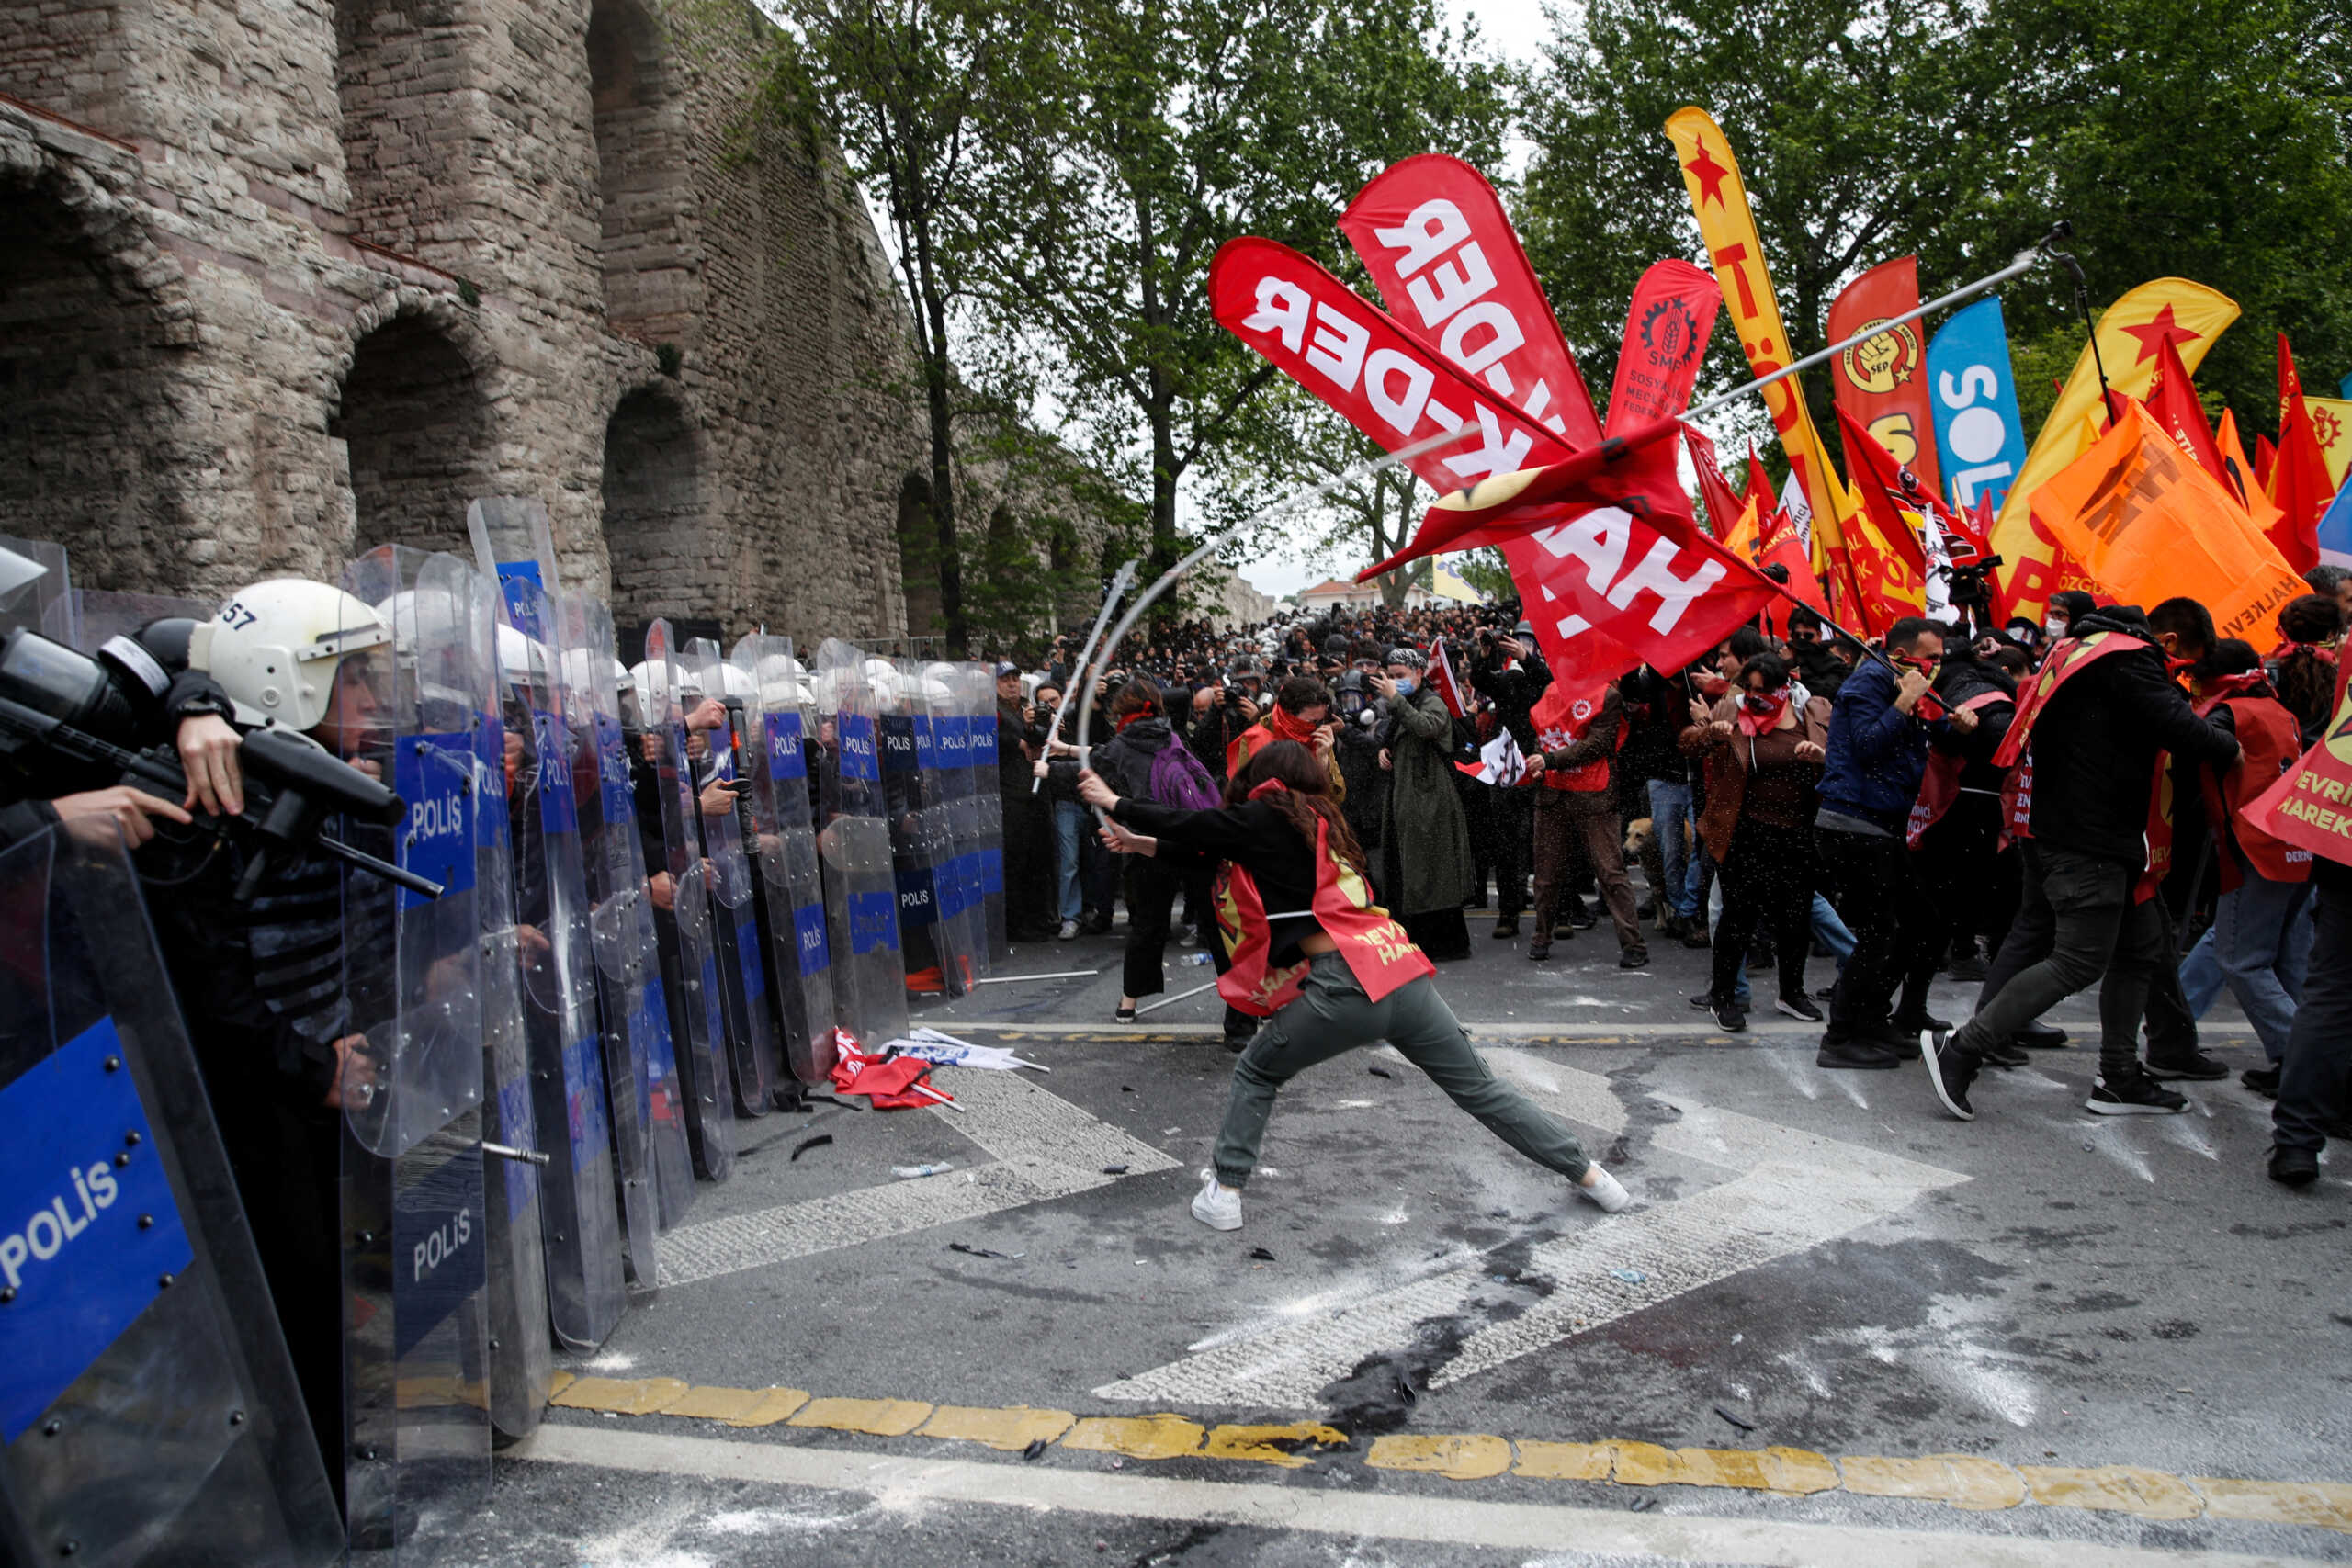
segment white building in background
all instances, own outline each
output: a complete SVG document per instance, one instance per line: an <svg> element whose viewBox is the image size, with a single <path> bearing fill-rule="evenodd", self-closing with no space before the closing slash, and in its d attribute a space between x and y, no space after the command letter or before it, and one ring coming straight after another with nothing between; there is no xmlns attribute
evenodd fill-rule
<svg viewBox="0 0 2352 1568"><path fill-rule="evenodd" d="M1216 627L1255 626L1275 615L1283 602L1263 592L1246 579L1212 563L1197 569L1188 577L1187 588L1200 604L1200 614Z"/></svg>
<svg viewBox="0 0 2352 1568"><path fill-rule="evenodd" d="M1297 596L1301 607L1310 614L1338 607L1368 608L1384 603L1380 588L1375 582L1358 583L1349 580L1331 578L1305 590ZM1405 608L1417 609L1449 604L1476 604L1484 598L1442 564L1435 569L1430 585L1415 582L1407 588Z"/></svg>

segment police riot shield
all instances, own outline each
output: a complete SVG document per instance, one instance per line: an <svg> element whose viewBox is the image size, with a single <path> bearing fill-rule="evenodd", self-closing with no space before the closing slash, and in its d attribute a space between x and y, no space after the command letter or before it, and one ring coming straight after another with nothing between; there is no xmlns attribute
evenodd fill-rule
<svg viewBox="0 0 2352 1568"><path fill-rule="evenodd" d="M646 754L655 774L663 840L669 908L654 895L663 970L695 1173L708 1180L724 1180L731 1171L733 1143L733 1091L727 1060L727 1037L713 937L714 919L709 886L712 867L703 849L701 817L707 730L689 729L689 717L700 719L700 694L689 694L667 621L656 619L647 630L641 694L646 721Z"/></svg>
<svg viewBox="0 0 2352 1568"><path fill-rule="evenodd" d="M995 682L992 668L984 662L959 665L967 723L969 727L972 797L968 814L974 840L983 938L992 965L1010 958L1003 861L1002 805Z"/></svg>
<svg viewBox="0 0 2352 1568"><path fill-rule="evenodd" d="M345 1028L359 1060L344 1092L343 1232L346 1305L346 1510L355 1553L430 1552L431 1544L488 1494L490 1349L484 1300L490 1246L485 1203L481 928L477 902L481 718L492 701L488 595L462 561L386 546L351 564L343 586L390 625L391 646L346 660L339 679L365 690L372 722L355 738L356 761L378 770L407 804L407 817L381 835L352 827L354 840L443 886L434 897L352 871L343 877Z"/></svg>
<svg viewBox="0 0 2352 1568"><path fill-rule="evenodd" d="M586 595L564 594L558 600L566 631L567 687L588 711L589 743L582 751L575 795L582 809L582 847L612 1133L630 1279L649 1288L658 1278L656 1227L678 1223L694 1199L691 1160L636 806L630 757L643 739L633 682L616 658L609 609Z"/></svg>
<svg viewBox="0 0 2352 1568"><path fill-rule="evenodd" d="M725 721L707 733L709 783L732 794L731 801L708 794L702 820L706 856L709 862L715 951L739 1115L766 1116L783 1067L762 923L764 919L760 876L752 863L755 852L750 795L753 787L744 752L744 703L751 679L728 662L717 642L698 637L686 643L683 660L692 684L722 705Z"/></svg>
<svg viewBox="0 0 2352 1568"><path fill-rule="evenodd" d="M219 607L215 603L180 596L77 589L72 593L74 648L94 656L102 646L116 637L133 637L153 622L168 619L209 620Z"/></svg>
<svg viewBox="0 0 2352 1568"><path fill-rule="evenodd" d="M534 1152L539 1145L532 1100L524 1002L525 942L518 923L510 784L527 751L527 732L502 701L502 683L492 681L475 727L474 897L481 931L480 967L484 1137L492 1147ZM537 1428L552 1384L552 1351L542 1327L548 1309L540 1174L526 1159L486 1160L483 1171L488 1256L485 1302L491 1344L490 1409L492 1427L501 1439L517 1439ZM470 582L477 604L468 624L485 645L479 650L481 667L494 669L496 622L488 582L477 576ZM395 625L404 600L395 596Z"/></svg>
<svg viewBox="0 0 2352 1568"><path fill-rule="evenodd" d="M747 731L742 755L749 771L756 858L765 892L772 986L782 1022L786 1066L798 1082L812 1085L826 1080L834 1066L833 998L822 879L817 857L808 756L814 742L804 723L804 710L815 701L789 638L754 634L739 640L729 662L749 680L743 707Z"/></svg>
<svg viewBox="0 0 2352 1568"><path fill-rule="evenodd" d="M918 661L869 657L867 675L877 700L882 784L891 844L907 990L913 994L957 994L956 956L941 924L938 806L939 785L935 736L922 692Z"/></svg>
<svg viewBox="0 0 2352 1568"><path fill-rule="evenodd" d="M57 543L0 535L0 631L24 628L62 646L79 647L74 618L74 603L67 550Z"/></svg>
<svg viewBox="0 0 2352 1568"><path fill-rule="evenodd" d="M880 702L864 652L849 642L828 638L818 649L812 685L818 706L820 806L817 841L826 887L836 1023L864 1043L875 1045L906 1035L909 1024L890 828L885 811L878 729Z"/></svg>
<svg viewBox="0 0 2352 1568"><path fill-rule="evenodd" d="M0 921L10 934L0 987L0 1561L28 1564L326 1564L341 1557L344 1531L234 1179L127 858L110 829L102 835L51 829L0 851Z"/></svg>
<svg viewBox="0 0 2352 1568"><path fill-rule="evenodd" d="M988 969L979 903L977 848L969 820L972 795L969 723L964 712L958 665L933 660L919 664L921 712L917 723L930 731L928 750L935 765L925 770L926 816L930 819L943 955L947 961L947 990L950 995L967 994ZM923 750L922 728L918 731L918 754Z"/></svg>
<svg viewBox="0 0 2352 1568"><path fill-rule="evenodd" d="M612 1147L575 782L580 756L593 748L583 696L571 690L562 625L537 581L517 575L501 582L500 665L505 686L506 718L526 739L510 793L532 1105L549 1162L542 1174L542 1217L549 1314L556 1338L571 1349L593 1348L607 1338L625 1310L624 1260Z"/></svg>

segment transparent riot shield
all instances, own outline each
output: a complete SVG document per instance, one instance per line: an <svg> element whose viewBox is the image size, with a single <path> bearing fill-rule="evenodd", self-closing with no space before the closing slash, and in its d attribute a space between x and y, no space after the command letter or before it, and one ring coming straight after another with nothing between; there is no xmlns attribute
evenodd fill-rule
<svg viewBox="0 0 2352 1568"><path fill-rule="evenodd" d="M500 684L493 681L475 726L475 898L481 931L480 968L484 1137L492 1147L520 1151L539 1149L525 1022L524 941L518 923L509 782L527 755L527 727L503 707ZM491 1341L490 1412L499 1438L515 1440L537 1429L552 1385L552 1351L544 1325L548 1311L541 1179L538 1168L524 1158L498 1158L484 1165L488 1259L485 1303ZM477 575L471 582L478 606L468 621L475 636L491 640L478 651L483 668L493 668L496 626L488 583Z"/></svg>
<svg viewBox="0 0 2352 1568"><path fill-rule="evenodd" d="M970 740L969 751L973 786L970 817L976 846L976 869L985 946L993 965L1010 958L1003 863L1002 796L994 674L986 663L969 663L959 666Z"/></svg>
<svg viewBox="0 0 2352 1568"><path fill-rule="evenodd" d="M755 840L750 798L753 786L743 755L744 703L751 679L728 662L716 641L694 638L685 645L683 660L695 687L723 706L725 722L706 733L709 764L701 824L706 855L709 863L715 951L739 1115L763 1117L774 1108L772 1097L783 1068L763 936L761 879L752 863ZM710 793L710 784L732 793L732 803Z"/></svg>
<svg viewBox="0 0 2352 1568"><path fill-rule="evenodd" d="M542 1212L549 1315L556 1337L569 1349L594 1348L610 1335L625 1310L624 1258L592 946L575 778L580 756L594 745L584 713L587 698L571 689L563 626L537 581L517 575L501 582L501 660L507 722L526 737L509 794L514 818L514 866L532 1102L549 1163L543 1173Z"/></svg>
<svg viewBox="0 0 2352 1568"><path fill-rule="evenodd" d="M743 705L747 730L742 755L749 771L756 856L764 889L770 939L768 952L787 1069L802 1084L822 1083L834 1066L833 998L822 881L813 829L808 752L813 742L803 723L803 706L814 701L789 638L755 634L739 640L729 661L750 680Z"/></svg>
<svg viewBox="0 0 2352 1568"><path fill-rule="evenodd" d="M345 1096L343 1181L347 1395L346 1506L354 1554L432 1554L433 1545L488 1496L490 1440L489 1340L484 1299L490 1252L483 1164L483 1021L477 862L481 716L492 702L488 598L479 579L458 558L381 547L346 570L343 587L390 624L391 645L345 659L339 681L362 682L369 727L354 737L355 760L378 769L408 805L406 818L380 834L351 827L352 840L443 886L435 898L352 871L343 877L345 1038L358 1038L353 1087Z"/></svg>
<svg viewBox="0 0 2352 1568"><path fill-rule="evenodd" d="M629 761L643 739L634 685L616 657L610 612L594 598L566 594L559 600L566 634L567 686L587 711L589 745L582 750L574 796L582 806L582 851L604 1040L609 1110L630 1279L650 1289L658 1278L656 1227L678 1223L695 1196L690 1154Z"/></svg>
<svg viewBox="0 0 2352 1568"><path fill-rule="evenodd" d="M156 620L183 618L199 621L209 619L219 606L213 603L187 597L77 589L73 593L74 646L85 653L92 654L115 637L133 637L141 629Z"/></svg>
<svg viewBox="0 0 2352 1568"><path fill-rule="evenodd" d="M17 558L18 570L0 577L0 630L24 628L62 646L78 647L68 554L62 545L0 534L0 549Z"/></svg>
<svg viewBox="0 0 2352 1568"><path fill-rule="evenodd" d="M942 920L938 805L939 783L934 731L923 696L919 662L875 658L866 662L870 684L876 694L883 792L891 844L907 990L912 994L957 995L956 959Z"/></svg>
<svg viewBox="0 0 2352 1568"><path fill-rule="evenodd" d="M906 1034L909 1025L890 829L886 818L878 730L880 697L868 674L868 662L855 644L828 638L818 650L812 684L818 706L820 810L817 840L826 886L836 1021L862 1043L876 1045Z"/></svg>
<svg viewBox="0 0 2352 1568"><path fill-rule="evenodd" d="M709 1180L724 1180L731 1171L733 1143L733 1094L728 1063L726 1029L713 936L712 867L703 850L700 818L706 740L697 749L688 722L701 705L699 694L690 694L666 620L657 620L648 629L643 670L647 757L655 773L664 846L669 908L658 893L654 898L664 976L695 1174Z"/></svg>
<svg viewBox="0 0 2352 1568"><path fill-rule="evenodd" d="M949 873L943 880L943 920L952 931L952 943L959 958L966 990L989 972L978 826L976 784L972 763L974 727L964 685L965 665L933 660L924 666L924 692L934 731L934 749L938 756L941 802L939 834Z"/></svg>
<svg viewBox="0 0 2352 1568"><path fill-rule="evenodd" d="M0 851L0 924L9 934L0 976L0 1561L26 1564L326 1564L342 1556L344 1531L231 1167L127 859L115 836L49 830Z"/></svg>

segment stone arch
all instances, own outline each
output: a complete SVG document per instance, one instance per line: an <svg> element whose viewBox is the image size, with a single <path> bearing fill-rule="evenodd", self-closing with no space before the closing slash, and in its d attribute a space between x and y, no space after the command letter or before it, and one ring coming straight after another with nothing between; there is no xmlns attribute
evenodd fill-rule
<svg viewBox="0 0 2352 1568"><path fill-rule="evenodd" d="M196 318L178 266L160 252L131 208L98 180L28 141L0 139L0 531L65 545L76 586L137 591L177 588L190 577L187 548L199 531L189 490L220 463L204 457L173 392L196 338Z"/></svg>
<svg viewBox="0 0 2352 1568"><path fill-rule="evenodd" d="M586 39L600 211L597 254L607 323L613 332L648 344L685 344L695 314L697 265L692 230L695 188L688 165L688 130L664 24L644 0L596 0L591 8Z"/></svg>
<svg viewBox="0 0 2352 1568"><path fill-rule="evenodd" d="M403 287L360 310L354 322L354 345L344 367L338 406L328 421L328 433L342 453L347 492L347 554L356 556L386 542L466 553L465 507L472 498L497 492L497 449L489 378L493 362L485 335L455 298Z"/></svg>
<svg viewBox="0 0 2352 1568"><path fill-rule="evenodd" d="M622 395L606 423L601 485L604 536L610 573L609 597L616 625L627 632L662 615L676 619L718 603L717 576L724 570L726 554L710 536L704 496L706 456L700 427L685 397L664 380L632 388Z"/></svg>
<svg viewBox="0 0 2352 1568"><path fill-rule="evenodd" d="M910 471L900 482L896 506L895 527L903 592L907 631L910 636L928 636L937 631L944 617L944 596L936 567L938 552L932 512L933 487L929 475Z"/></svg>

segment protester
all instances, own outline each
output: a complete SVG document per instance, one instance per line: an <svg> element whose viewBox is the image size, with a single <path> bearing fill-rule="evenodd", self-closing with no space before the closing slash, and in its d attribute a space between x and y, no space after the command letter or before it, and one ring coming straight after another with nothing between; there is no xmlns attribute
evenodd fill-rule
<svg viewBox="0 0 2352 1568"><path fill-rule="evenodd" d="M2102 980L2100 1069L2086 1108L2097 1114L2176 1113L2188 1102L2151 1077L2139 1059L2139 1032L2154 972L2177 970L2170 919L2162 900L2141 889L2162 754L2227 768L2240 755L2237 740L2197 714L2170 675L2205 657L2214 641L2211 614L2195 601L2173 598L2146 614L2128 605L2068 615L2069 636L2052 650L2050 666L2013 723L2002 757L2025 759L2031 771L2028 889L2050 909L2052 935L2049 955L2014 976L1954 1033L1937 1030L1927 1065L1936 1094L1952 1116L1973 1119L1969 1090L1988 1051L2059 1000Z"/></svg>
<svg viewBox="0 0 2352 1568"><path fill-rule="evenodd" d="M1125 852L1152 855L1164 844L1229 863L1227 898L1234 912L1234 964L1218 987L1228 1001L1270 1021L1237 1062L1227 1110L1192 1213L1204 1224L1227 1232L1242 1225L1240 1193L1254 1172L1275 1094L1299 1071L1384 1038L1470 1113L1525 1156L1569 1178L1581 1196L1613 1213L1631 1202L1623 1186L1587 1156L1574 1134L1488 1069L1435 987L1431 964L1371 897L1367 867L1331 792L1327 760L1295 740L1263 745L1227 786L1225 808L1186 812L1119 795L1098 774L1081 777L1082 798L1109 813L1116 828L1110 836Z"/></svg>
<svg viewBox="0 0 2352 1568"><path fill-rule="evenodd" d="M1735 998L1735 981L1745 966L1751 935L1760 922L1772 931L1780 980L1777 1011L1805 1021L1820 1022L1823 1015L1804 992L1804 973L1809 951L1814 863L1812 827L1831 712L1831 705L1816 696L1799 705L1787 662L1766 652L1745 661L1735 688L1711 709L1693 699L1679 745L1705 763L1706 808L1700 826L1707 851L1720 865L1724 891L1723 915L1713 932L1710 1003L1719 1027L1734 1032L1746 1029L1745 1012ZM1818 1065L1826 1067L1894 1067L1897 1058L1869 1045L1823 1045Z"/></svg>
<svg viewBox="0 0 2352 1568"><path fill-rule="evenodd" d="M1090 763L1118 793L1180 808L1202 808L1214 805L1218 795L1207 772L1191 753L1162 711L1160 688L1148 676L1136 676L1111 699L1110 715L1115 736L1093 752ZM1134 1022L1139 999L1165 991L1163 961L1175 897L1183 892L1187 909L1203 919L1211 908L1210 887L1216 863L1177 852L1159 857L1123 857L1128 919L1121 993L1114 1018L1121 1022ZM1219 974L1227 967L1222 943L1209 944Z"/></svg>
<svg viewBox="0 0 2352 1568"><path fill-rule="evenodd" d="M1521 621L1508 637L1482 630L1469 671L1472 689L1492 705L1490 718L1495 731L1510 735L1522 760L1540 750L1532 710L1552 685L1552 675L1534 642L1532 626ZM1515 783L1489 790L1494 869L1498 891L1498 919L1492 934L1498 941L1517 936L1520 916L1528 900L1526 852L1532 831L1532 793Z"/></svg>
<svg viewBox="0 0 2352 1568"><path fill-rule="evenodd" d="M1388 651L1386 671L1367 683L1387 705L1382 762L1391 780L1383 826L1383 857L1374 880L1415 943L1439 962L1466 959L1470 954L1463 907L1471 886L1472 853L1466 821L1453 782L1453 722L1442 700L1421 682L1427 662L1417 650L1402 646Z"/></svg>
<svg viewBox="0 0 2352 1568"><path fill-rule="evenodd" d="M1693 760L1681 750L1679 739L1690 720L1686 710L1695 698L1686 679L1667 676L1645 665L1619 682L1631 726L1620 765L1640 780L1658 852L1661 886L1653 890L1661 933L1693 948L1708 945L1699 862L1707 857L1698 829L1699 781L1693 777Z"/></svg>
<svg viewBox="0 0 2352 1568"><path fill-rule="evenodd" d="M1532 961L1548 960L1564 894L1571 842L1580 843L1594 871L1600 893L1611 915L1620 944L1619 968L1641 968L1650 962L1623 862L1623 829L1611 794L1614 761L1629 729L1620 683L1611 681L1585 728L1562 733L1557 748L1532 754L1529 767L1541 773L1542 790L1534 804L1535 928L1527 954Z"/></svg>

